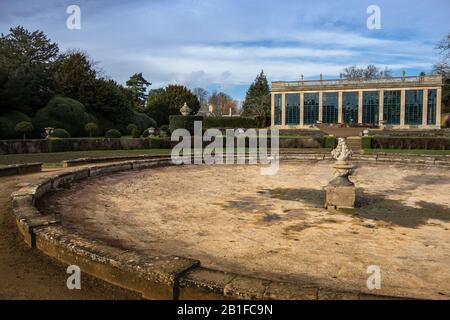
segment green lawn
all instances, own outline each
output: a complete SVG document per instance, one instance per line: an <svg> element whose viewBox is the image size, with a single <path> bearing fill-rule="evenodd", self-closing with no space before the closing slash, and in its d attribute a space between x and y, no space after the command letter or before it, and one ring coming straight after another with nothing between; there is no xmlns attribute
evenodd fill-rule
<svg viewBox="0 0 450 320"><path fill-rule="evenodd" d="M45 167L60 167L63 160L67 160L90 157L104 157L140 155L146 154L153 155L170 155L172 149L139 149L137 150L110 150L88 151L49 153L20 154L4 155L0 155L0 167L3 166L12 164L38 162L43 162ZM432 150L410 149L364 149L365 153L370 154L382 153L397 154L428 155L450 155L450 150ZM310 153L326 153L330 152L330 149L323 148L317 149L312 148L298 149L281 149L281 153L293 153L297 152ZM247 153L250 149L246 149Z"/></svg>
<svg viewBox="0 0 450 320"><path fill-rule="evenodd" d="M110 150L88 151L65 152L51 153L42 153L22 154L0 155L0 166L5 165L22 163L43 162L45 167L57 167L61 166L61 161L89 157L111 157L115 156L138 155L146 154L163 155L170 155L171 149L138 149L136 150Z"/></svg>
<svg viewBox="0 0 450 320"><path fill-rule="evenodd" d="M414 149L364 149L365 153L374 154L378 153L397 154L401 154L420 155L450 155L450 150L434 150Z"/></svg>

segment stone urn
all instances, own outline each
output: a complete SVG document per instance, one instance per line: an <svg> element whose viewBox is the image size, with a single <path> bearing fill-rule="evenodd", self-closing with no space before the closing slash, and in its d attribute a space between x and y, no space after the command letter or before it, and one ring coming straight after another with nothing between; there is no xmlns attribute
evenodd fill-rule
<svg viewBox="0 0 450 320"><path fill-rule="evenodd" d="M337 146L331 153L332 156L336 161L333 166L336 171L335 176L325 188L326 192L326 200L325 207L334 209L343 208L354 208L356 199L356 189L354 184L348 177L353 174L356 166L349 161L349 160L353 153L348 146L345 138L339 137Z"/></svg>
<svg viewBox="0 0 450 320"><path fill-rule="evenodd" d="M190 115L191 111L192 111L188 106L186 102L185 102L181 108L180 107L180 112L183 116L187 116Z"/></svg>

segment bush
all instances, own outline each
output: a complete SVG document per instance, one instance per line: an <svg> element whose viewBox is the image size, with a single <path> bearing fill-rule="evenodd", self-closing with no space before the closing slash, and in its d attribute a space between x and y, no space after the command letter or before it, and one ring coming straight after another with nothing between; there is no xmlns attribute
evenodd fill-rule
<svg viewBox="0 0 450 320"><path fill-rule="evenodd" d="M157 127L157 125L156 121L145 114L143 113L134 112L133 121L133 122L137 127L138 129L142 131L150 127ZM130 133L132 132L130 131L129 131Z"/></svg>
<svg viewBox="0 0 450 320"><path fill-rule="evenodd" d="M71 136L69 132L64 129L54 129L53 133L52 133L51 137L60 138L70 138Z"/></svg>
<svg viewBox="0 0 450 320"><path fill-rule="evenodd" d="M362 142L362 148L365 149L370 149L372 146L372 138L370 137L362 137L361 144Z"/></svg>
<svg viewBox="0 0 450 320"><path fill-rule="evenodd" d="M137 129L133 129L131 134L133 138L140 138L141 134L141 131L140 130L136 128Z"/></svg>
<svg viewBox="0 0 450 320"><path fill-rule="evenodd" d="M212 128L259 128L260 124L257 119L249 117L206 117L203 122L203 126L205 129Z"/></svg>
<svg viewBox="0 0 450 320"><path fill-rule="evenodd" d="M133 130L137 130L138 128L138 126L134 124L130 124L126 127L126 131L128 134L132 134Z"/></svg>
<svg viewBox="0 0 450 320"><path fill-rule="evenodd" d="M336 137L332 136L325 136L324 135L323 140L324 138L323 143L324 148L329 148L334 149L336 146Z"/></svg>
<svg viewBox="0 0 450 320"><path fill-rule="evenodd" d="M170 135L170 129L168 125L163 125L159 128L160 136L166 136Z"/></svg>
<svg viewBox="0 0 450 320"><path fill-rule="evenodd" d="M204 117L198 116L187 116L177 115L173 115L169 117L170 126L169 124L169 127L171 132L173 132L177 129L184 129L188 130L191 134L194 134L194 122L197 121L202 121Z"/></svg>
<svg viewBox="0 0 450 320"><path fill-rule="evenodd" d="M377 136L372 137L372 148L393 149L417 149L440 150L450 150L450 138L440 137L397 137Z"/></svg>
<svg viewBox="0 0 450 320"><path fill-rule="evenodd" d="M121 132L115 129L111 129L107 131L105 135L106 138L121 138L122 135Z"/></svg>
<svg viewBox="0 0 450 320"><path fill-rule="evenodd" d="M48 148L48 152L64 152L73 151L73 142L68 139L52 138L47 140Z"/></svg>
<svg viewBox="0 0 450 320"><path fill-rule="evenodd" d="M31 134L32 133L34 128L33 127L32 123L27 121L23 121L18 123L17 123L15 127L15 131L19 134L23 135L23 139L25 140L27 134Z"/></svg>
<svg viewBox="0 0 450 320"><path fill-rule="evenodd" d="M11 121L6 118L2 117L0 117L0 139L8 139L13 137L15 132L14 131L14 126Z"/></svg>
<svg viewBox="0 0 450 320"><path fill-rule="evenodd" d="M51 127L64 129L69 132L71 136L83 136L85 125L89 122L91 122L92 117L86 112L83 104L73 99L65 97L56 97L51 99L47 106L38 111L33 121L34 126L40 131L43 132L45 127Z"/></svg>
<svg viewBox="0 0 450 320"><path fill-rule="evenodd" d="M84 130L89 133L90 137L92 137L94 135L98 134L99 129L96 123L90 122L86 124Z"/></svg>

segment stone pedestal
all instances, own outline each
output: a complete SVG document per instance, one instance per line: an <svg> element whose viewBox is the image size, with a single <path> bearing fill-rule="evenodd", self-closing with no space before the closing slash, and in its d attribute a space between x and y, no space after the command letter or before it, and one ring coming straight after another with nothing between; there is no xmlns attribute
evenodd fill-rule
<svg viewBox="0 0 450 320"><path fill-rule="evenodd" d="M325 187L326 193L326 200L325 207L328 209L353 208L355 207L356 195L356 191L355 186L339 186L329 185Z"/></svg>

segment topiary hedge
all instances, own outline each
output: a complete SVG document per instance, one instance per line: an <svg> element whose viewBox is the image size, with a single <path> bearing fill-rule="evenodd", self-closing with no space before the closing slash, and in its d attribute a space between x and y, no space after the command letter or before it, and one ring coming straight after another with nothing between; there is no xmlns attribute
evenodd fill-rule
<svg viewBox="0 0 450 320"><path fill-rule="evenodd" d="M194 132L194 122L197 121L203 121L203 117L201 116L188 116L176 115L173 115L169 117L169 119L170 125L169 123L170 132L173 132L177 129L187 129L192 135Z"/></svg>
<svg viewBox="0 0 450 320"><path fill-rule="evenodd" d="M121 132L115 129L111 129L107 131L105 135L106 138L121 138L122 135Z"/></svg>
<svg viewBox="0 0 450 320"><path fill-rule="evenodd" d="M440 150L450 150L450 138L440 137L399 137L377 136L373 136L372 139L371 148L392 149L417 149Z"/></svg>
<svg viewBox="0 0 450 320"><path fill-rule="evenodd" d="M369 137L365 136L361 138L361 142L363 150L364 149L368 149L372 148L372 137Z"/></svg>
<svg viewBox="0 0 450 320"><path fill-rule="evenodd" d="M43 132L45 127L59 128L67 130L71 136L84 136L85 134L84 128L86 124L93 121L93 117L86 112L83 104L73 99L65 97L56 97L51 99L48 104L37 112L33 120L33 126L41 132Z"/></svg>
<svg viewBox="0 0 450 320"><path fill-rule="evenodd" d="M260 121L254 118L248 117L206 117L203 122L203 129L214 128L256 128L260 127Z"/></svg>
<svg viewBox="0 0 450 320"><path fill-rule="evenodd" d="M70 134L67 130L58 128L56 130L55 128L51 136L57 138L70 138L71 136Z"/></svg>

